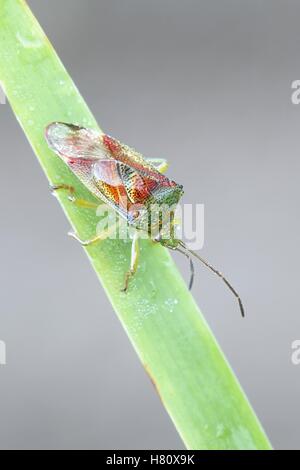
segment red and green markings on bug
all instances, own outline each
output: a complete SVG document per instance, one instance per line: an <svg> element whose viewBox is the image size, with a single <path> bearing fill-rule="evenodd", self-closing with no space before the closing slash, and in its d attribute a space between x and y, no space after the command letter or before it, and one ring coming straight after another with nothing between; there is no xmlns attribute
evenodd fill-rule
<svg viewBox="0 0 300 470"><path fill-rule="evenodd" d="M146 232L153 241L185 255L190 261L191 276L189 285L190 289L193 283L194 271L191 255L195 257L222 279L238 300L242 316L244 316L244 309L239 295L222 273L193 251L188 249L184 242L175 236L175 210L183 194L183 187L166 177L163 173L167 168L167 162L162 159L146 159L139 153L115 139L107 135L94 130L67 123L55 122L48 125L45 131L45 137L49 146L68 166L77 177L100 202L105 203L116 211L129 225L136 229L132 239L132 245L130 267L125 276L123 291L128 290L129 280L137 272L139 251L138 244L139 233ZM70 194L70 201L82 207L92 207L91 203L76 198L74 188L64 184L52 187L53 190L67 190ZM87 246L107 238L116 227L110 228L88 240L82 240L74 233L69 234L78 241L83 245Z"/></svg>

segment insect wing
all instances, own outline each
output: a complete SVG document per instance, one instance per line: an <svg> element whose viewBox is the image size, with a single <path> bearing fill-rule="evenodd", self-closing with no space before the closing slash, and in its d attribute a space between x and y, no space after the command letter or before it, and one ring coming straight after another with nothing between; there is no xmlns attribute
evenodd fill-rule
<svg viewBox="0 0 300 470"><path fill-rule="evenodd" d="M108 185L115 187L123 185L118 169L118 163L112 160L100 160L95 163L93 167L93 174L96 185L100 182L106 183Z"/></svg>
<svg viewBox="0 0 300 470"><path fill-rule="evenodd" d="M120 176L129 198L132 203L144 203L151 194L159 185L158 181L150 177L145 176L144 172L140 172L137 170L124 164L120 163L118 167L119 172Z"/></svg>
<svg viewBox="0 0 300 470"><path fill-rule="evenodd" d="M104 148L109 152L110 157L119 162L136 171L139 175L147 177L148 179L152 179L162 184L169 180L156 169L155 166L150 163L139 153L133 149L110 136L104 134L102 138Z"/></svg>
<svg viewBox="0 0 300 470"><path fill-rule="evenodd" d="M154 190L159 186L158 182L139 173L138 171L131 167L122 163L117 162L113 160L100 160L94 164L93 171L96 187L103 189L103 184L114 188L118 188L119 193L124 197L128 198L130 203L144 203Z"/></svg>
<svg viewBox="0 0 300 470"><path fill-rule="evenodd" d="M154 191L168 187L176 186L175 182L171 181L161 173L139 153L115 139L98 131L71 124L55 122L48 125L45 132L45 136L49 146L53 151L64 159L70 168L87 188L97 197L112 205L118 212L124 215L124 211L130 211L133 204L145 204Z"/></svg>
<svg viewBox="0 0 300 470"><path fill-rule="evenodd" d="M54 152L63 157L70 159L97 160L99 159L108 158L102 142L102 134L92 129L89 129L71 124L55 122L47 126L45 133L46 140L49 146Z"/></svg>

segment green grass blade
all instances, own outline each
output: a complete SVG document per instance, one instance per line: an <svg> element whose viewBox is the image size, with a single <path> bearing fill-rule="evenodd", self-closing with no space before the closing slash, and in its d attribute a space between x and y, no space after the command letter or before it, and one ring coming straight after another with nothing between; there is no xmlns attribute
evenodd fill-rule
<svg viewBox="0 0 300 470"><path fill-rule="evenodd" d="M270 444L261 426L192 297L168 252L160 246L154 246L148 240L143 241L139 271L126 295L119 292L129 261L130 245L121 241L107 240L86 250L91 262L119 317L135 349L156 387L161 399L185 444L188 449L271 449ZM62 182L74 185L79 196L89 200L93 198L71 173L61 160L48 149L44 139L44 128L49 122L59 120L97 128L97 123L25 2L21 0L0 0L0 80L13 109L50 182L56 184ZM94 235L98 219L93 210L75 208L62 193L59 197L62 206L72 225L82 238Z"/></svg>

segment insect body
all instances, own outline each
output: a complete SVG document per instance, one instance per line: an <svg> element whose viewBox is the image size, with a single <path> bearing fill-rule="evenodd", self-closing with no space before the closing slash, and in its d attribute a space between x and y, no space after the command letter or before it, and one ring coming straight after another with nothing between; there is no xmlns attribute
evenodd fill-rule
<svg viewBox="0 0 300 470"><path fill-rule="evenodd" d="M190 288L193 281L194 270L191 255L196 257L222 279L238 299L242 315L244 316L244 310L239 296L223 275L196 253L188 249L183 242L175 237L175 222L174 213L177 205L183 194L183 187L165 176L162 172L168 167L164 160L152 160L146 159L139 153L115 139L107 135L94 130L65 123L55 122L48 125L45 131L45 136L49 146L68 166L72 171L94 196L111 207L132 226L136 229L136 234L133 238L130 270L126 273L124 291L128 288L129 279L136 272L138 261L138 231L147 232L150 238L168 248L181 252L190 260L191 272ZM99 234L89 240L80 240L76 234L70 234L86 246L103 239L103 234ZM67 189L72 195L71 199L76 202L73 188L63 184L52 189ZM76 201L84 205L89 205L82 201Z"/></svg>

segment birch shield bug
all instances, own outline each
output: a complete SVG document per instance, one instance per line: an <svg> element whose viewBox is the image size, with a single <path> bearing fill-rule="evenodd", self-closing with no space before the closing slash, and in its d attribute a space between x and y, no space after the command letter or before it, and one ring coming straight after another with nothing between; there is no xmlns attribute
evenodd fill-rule
<svg viewBox="0 0 300 470"><path fill-rule="evenodd" d="M244 309L239 295L223 274L195 252L188 249L184 242L175 236L175 209L183 194L183 187L168 178L163 174L168 166L166 161L162 159L147 159L141 154L110 136L101 132L72 124L60 122L53 122L46 127L45 136L49 148L59 156L76 176L98 200L105 203L116 211L135 231L132 241L132 245L130 267L125 276L124 292L128 289L129 281L138 269L138 243L139 233L146 232L151 240L172 250L176 250L188 258L190 265L190 279L189 288L191 289L194 277L194 269L192 257L196 258L213 272L221 278L237 299L243 317ZM64 190L69 191L69 199L81 207L92 207L91 203L76 198L74 188L64 184L51 187L53 191ZM82 240L74 233L69 234L85 247L107 238L109 234L109 229L105 234L100 233L88 240ZM162 208L167 209L168 217L165 218Z"/></svg>

